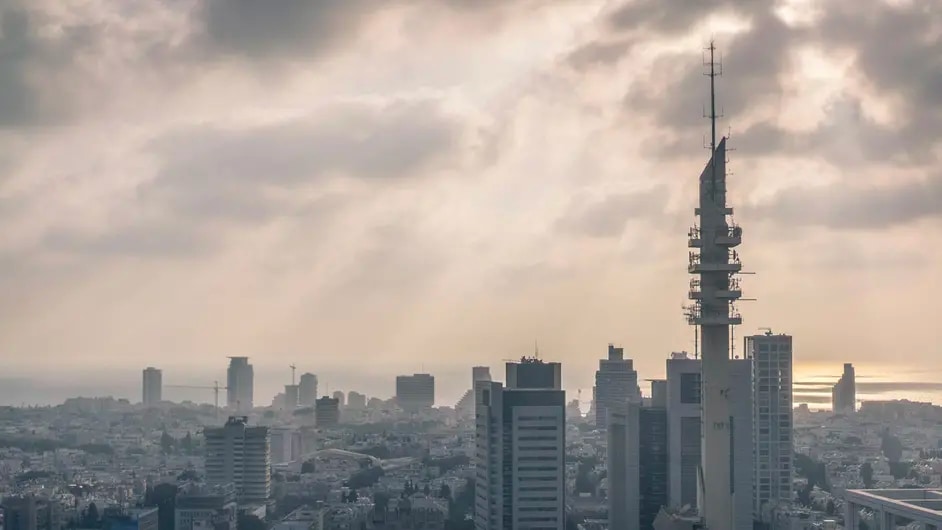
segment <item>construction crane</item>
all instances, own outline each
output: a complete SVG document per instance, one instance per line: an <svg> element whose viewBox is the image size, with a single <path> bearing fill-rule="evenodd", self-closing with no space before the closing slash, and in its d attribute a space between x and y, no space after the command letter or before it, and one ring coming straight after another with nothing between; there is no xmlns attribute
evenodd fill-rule
<svg viewBox="0 0 942 530"><path fill-rule="evenodd" d="M165 388L174 388L193 389L214 390L214 404L217 416L218 418L219 402L219 390L228 390L227 386L220 387L218 381L214 381L213 386L189 385L164 385Z"/></svg>
<svg viewBox="0 0 942 530"><path fill-rule="evenodd" d="M296 365L292 363L289 367L291 369L292 373L291 382L292 386L295 385L295 381Z"/></svg>

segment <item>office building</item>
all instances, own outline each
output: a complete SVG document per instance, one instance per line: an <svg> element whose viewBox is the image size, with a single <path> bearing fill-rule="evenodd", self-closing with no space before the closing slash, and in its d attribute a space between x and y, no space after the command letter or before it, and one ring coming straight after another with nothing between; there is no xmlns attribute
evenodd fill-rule
<svg viewBox="0 0 942 530"><path fill-rule="evenodd" d="M665 408L666 410L667 402L667 382L665 378L664 380L651 380L651 397L650 406L654 407Z"/></svg>
<svg viewBox="0 0 942 530"><path fill-rule="evenodd" d="M792 337L788 335L773 335L770 330L767 334L746 337L744 351L745 357L752 360L753 380L754 472L754 516L760 521L769 522L767 515L772 508L790 503L793 495L793 450Z"/></svg>
<svg viewBox="0 0 942 530"><path fill-rule="evenodd" d="M455 409L460 418L468 418L473 417L475 404L474 391L475 385L477 381L491 381L490 368L485 366L476 366L472 368L472 385L457 403Z"/></svg>
<svg viewBox="0 0 942 530"><path fill-rule="evenodd" d="M344 392L338 390L333 393L332 397L338 401L338 406L342 408L346 405L345 396Z"/></svg>
<svg viewBox="0 0 942 530"><path fill-rule="evenodd" d="M608 410L610 406L620 406L627 401L641 401L641 393L638 384L638 374L633 368L633 360L624 358L623 348L608 344L608 357L599 361L599 368L596 372L594 393L596 425L603 429L606 425Z"/></svg>
<svg viewBox="0 0 942 530"><path fill-rule="evenodd" d="M56 502L48 498L31 495L21 496L4 496L0 505L4 518L4 530L61 530L65 525L63 510Z"/></svg>
<svg viewBox="0 0 942 530"><path fill-rule="evenodd" d="M490 368L486 366L473 366L472 369L472 390L474 385L478 381L490 381L491 379Z"/></svg>
<svg viewBox="0 0 942 530"><path fill-rule="evenodd" d="M270 441L271 453L271 460L272 464L281 464L298 460L301 456L302 452L302 435L300 430L292 427L275 427L271 429Z"/></svg>
<svg viewBox="0 0 942 530"><path fill-rule="evenodd" d="M685 506L700 508L698 501L698 471L701 465L702 446L701 425L701 360L688 358L685 352L673 354L667 362L668 488L668 503L671 508L679 509ZM729 392L730 416L727 420L732 430L731 446L726 449L730 456L731 495L730 499L732 528L736 530L750 530L753 523L753 438L752 383L752 362L748 359L729 360L730 387Z"/></svg>
<svg viewBox="0 0 942 530"><path fill-rule="evenodd" d="M318 395L318 380L316 375L311 373L305 373L300 376L299 381L299 405L303 407L310 407L314 405Z"/></svg>
<svg viewBox="0 0 942 530"><path fill-rule="evenodd" d="M547 363L539 359L530 357L522 357L519 362L509 362L505 364L506 376L506 384L508 389L524 389L529 388L544 389L549 388L557 390L561 390L561 364L557 362Z"/></svg>
<svg viewBox="0 0 942 530"><path fill-rule="evenodd" d="M227 373L227 404L230 410L238 412L247 412L253 410L254 388L254 370L252 365L248 363L248 357L230 357L230 363Z"/></svg>
<svg viewBox="0 0 942 530"><path fill-rule="evenodd" d="M520 363L507 364L507 378L516 380L516 387L504 387L500 382L478 381L475 388L476 408L476 472L475 527L479 530L513 530L534 528L564 530L565 523L565 393L556 385L559 363L548 364L534 359L525 359ZM546 387L533 386L540 379L550 382Z"/></svg>
<svg viewBox="0 0 942 530"><path fill-rule="evenodd" d="M148 367L143 370L142 385L142 402L144 406L154 406L161 402L162 398L162 372L158 368Z"/></svg>
<svg viewBox="0 0 942 530"><path fill-rule="evenodd" d="M842 375L837 383L832 387L832 405L834 413L853 413L856 409L856 396L855 373L854 366L850 363L845 363Z"/></svg>
<svg viewBox="0 0 942 530"><path fill-rule="evenodd" d="M284 406L285 410L290 411L296 409L299 404L299 385L292 384L290 385L285 385L284 396Z"/></svg>
<svg viewBox="0 0 942 530"><path fill-rule="evenodd" d="M405 411L412 412L429 409L434 406L435 390L435 381L433 376L429 374L415 374L410 376L408 375L397 376L396 381L396 401L399 407Z"/></svg>
<svg viewBox="0 0 942 530"><path fill-rule="evenodd" d="M328 428L338 425L340 421L340 408L338 399L325 396L316 400L315 405L315 423L318 428Z"/></svg>
<svg viewBox="0 0 942 530"><path fill-rule="evenodd" d="M644 406L638 401L629 400L620 405L610 405L607 423L608 450L607 459L609 493L609 528L651 530L655 519L661 508L668 505L668 426L666 409L661 407Z"/></svg>
<svg viewBox="0 0 942 530"><path fill-rule="evenodd" d="M214 486L191 484L177 494L174 511L174 530L237 530L238 508L236 490L232 483Z"/></svg>
<svg viewBox="0 0 942 530"><path fill-rule="evenodd" d="M361 410L366 408L367 398L365 395L355 391L350 391L347 395L347 407L354 410Z"/></svg>
<svg viewBox="0 0 942 530"><path fill-rule="evenodd" d="M264 502L269 498L271 489L270 476L271 455L270 450L270 434L268 428L263 426L247 426L247 417L231 416L223 427L204 428L206 448L205 468L207 484L218 486L234 484L238 502Z"/></svg>

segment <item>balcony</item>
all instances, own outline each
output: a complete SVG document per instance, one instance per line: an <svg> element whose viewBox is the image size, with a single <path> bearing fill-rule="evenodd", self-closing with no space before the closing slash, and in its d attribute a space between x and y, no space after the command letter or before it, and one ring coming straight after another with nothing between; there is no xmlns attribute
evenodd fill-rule
<svg viewBox="0 0 942 530"><path fill-rule="evenodd" d="M711 326L734 325L742 325L742 320L741 316L736 310L722 311L705 311L696 305L688 309L687 316L688 324L692 325Z"/></svg>
<svg viewBox="0 0 942 530"><path fill-rule="evenodd" d="M727 252L727 260L725 263L721 262L717 263L702 263L700 255L691 251L689 254L688 272L692 274L715 272L737 273L741 271L742 266L737 253L731 250Z"/></svg>
<svg viewBox="0 0 942 530"><path fill-rule="evenodd" d="M730 279L727 289L712 290L712 296L709 294L705 294L701 288L701 283L698 277L690 280L690 285L687 297L691 300L703 300L712 297L713 299L728 300L732 301L741 298L742 294L738 279Z"/></svg>
<svg viewBox="0 0 942 530"><path fill-rule="evenodd" d="M735 225L728 228L725 234L718 235L715 241L717 245L728 248L735 247L741 244L742 240L742 231L741 227Z"/></svg>
<svg viewBox="0 0 942 530"><path fill-rule="evenodd" d="M690 228L688 232L688 248L702 248L702 242L700 229L695 226Z"/></svg>

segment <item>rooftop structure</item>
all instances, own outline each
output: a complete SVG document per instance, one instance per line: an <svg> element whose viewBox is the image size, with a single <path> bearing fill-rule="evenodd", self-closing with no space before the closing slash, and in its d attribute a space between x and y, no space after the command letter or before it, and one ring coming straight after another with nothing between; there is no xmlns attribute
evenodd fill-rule
<svg viewBox="0 0 942 530"><path fill-rule="evenodd" d="M927 528L937 529L942 528L942 491L923 489L885 489L881 490L845 490L845 528L858 528L862 510L872 511L878 528L897 528L896 518L910 520Z"/></svg>

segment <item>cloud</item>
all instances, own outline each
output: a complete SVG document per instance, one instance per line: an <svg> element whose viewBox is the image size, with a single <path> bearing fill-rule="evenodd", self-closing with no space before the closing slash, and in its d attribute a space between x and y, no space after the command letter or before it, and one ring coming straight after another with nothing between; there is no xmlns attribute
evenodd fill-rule
<svg viewBox="0 0 942 530"><path fill-rule="evenodd" d="M617 237L622 234L627 223L633 219L649 219L663 214L667 197L667 190L663 187L657 187L635 193L609 194L598 200L591 201L583 200L574 200L565 214L557 221L556 226L561 231L572 234L601 238Z"/></svg>
<svg viewBox="0 0 942 530"><path fill-rule="evenodd" d="M322 183L331 176L378 181L420 177L437 161L448 160L456 151L462 138L462 125L457 119L445 113L436 100L398 101L379 104L363 103L334 104L306 117L271 124L228 129L212 126L200 126L171 133L156 140L151 148L161 158L161 168L156 179L141 190L141 200L162 202L175 213L193 217L228 217L255 220L268 218L278 211L283 199L291 199L291 192L302 186Z"/></svg>

